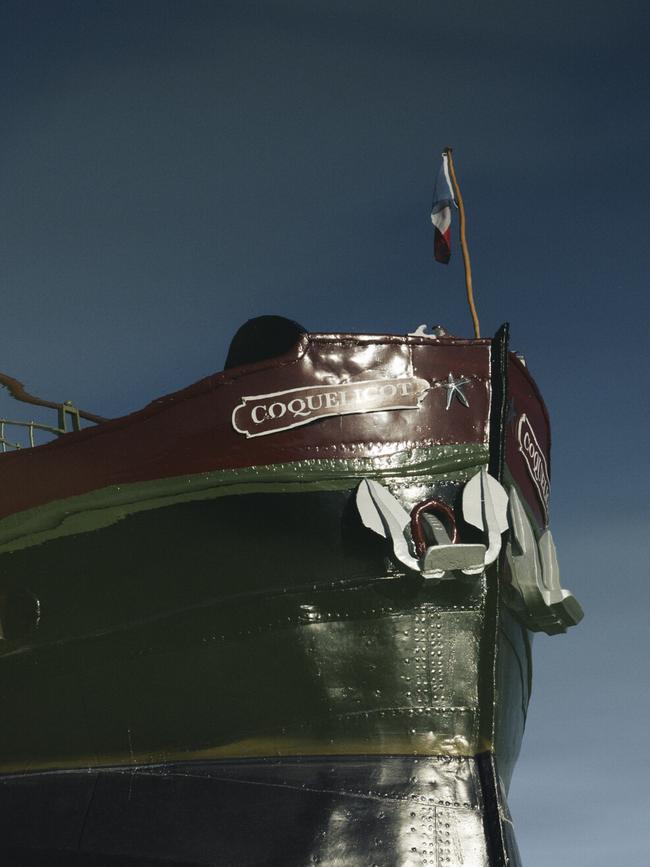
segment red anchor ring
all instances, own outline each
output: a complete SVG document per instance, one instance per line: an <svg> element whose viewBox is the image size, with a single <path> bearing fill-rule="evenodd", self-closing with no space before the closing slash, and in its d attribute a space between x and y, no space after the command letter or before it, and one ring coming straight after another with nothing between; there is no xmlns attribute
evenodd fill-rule
<svg viewBox="0 0 650 867"><path fill-rule="evenodd" d="M452 544L458 542L458 531L454 513L451 507L438 499L430 499L417 504L411 511L411 532L418 557L422 557L428 547L424 529L422 525L421 516L426 512L431 512L442 520L450 534Z"/></svg>

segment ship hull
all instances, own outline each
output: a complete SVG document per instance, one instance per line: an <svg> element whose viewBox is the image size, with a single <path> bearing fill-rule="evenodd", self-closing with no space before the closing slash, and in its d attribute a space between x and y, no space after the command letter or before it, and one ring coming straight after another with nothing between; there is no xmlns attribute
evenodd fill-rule
<svg viewBox="0 0 650 867"><path fill-rule="evenodd" d="M501 798L485 757L493 747L493 671L496 647L504 644L499 678L509 704L501 710L501 759L507 781L518 750L527 699L527 631L505 614L519 645L496 622L487 578L428 585L392 566L385 541L366 532L355 515L353 490L239 494L134 514L108 527L9 554L14 597L38 597L41 618L33 635L13 636L14 649L3 656L2 795L7 805L0 820L7 857L21 844L31 859L60 849L60 856L124 856L202 864L445 864L446 845L460 864L481 866L502 863L489 853L489 801ZM252 844L248 831L263 802L267 826ZM501 828L504 807L493 811Z"/></svg>
<svg viewBox="0 0 650 867"><path fill-rule="evenodd" d="M0 490L0 691L0 842L5 863L29 864L327 865L331 867L503 867L520 864L505 796L523 736L531 679L530 627L557 628L544 597L530 617L500 549L503 527L477 523L465 501L469 485L480 486L479 509L486 516L487 485L519 488L537 535L545 529L549 423L540 397L520 363L508 356L504 331L493 341L428 341L422 337L307 336L283 358L219 374L127 417L22 455L6 455L6 480L26 479L17 511ZM404 540L363 511L359 491L370 482L404 515L432 501L460 527L460 545L431 543L425 555L483 552L478 566L427 571L413 544L404 566Z"/></svg>
<svg viewBox="0 0 650 867"><path fill-rule="evenodd" d="M338 758L195 762L61 774L34 774L0 783L0 807L5 818L4 863L30 865L52 864L215 865L222 867L289 867L359 865L435 865L462 864L466 867L484 867L498 863L486 835L485 792L482 781L487 758L345 757ZM519 865L514 841L508 841L509 865ZM24 846L27 834L30 838L29 850Z"/></svg>

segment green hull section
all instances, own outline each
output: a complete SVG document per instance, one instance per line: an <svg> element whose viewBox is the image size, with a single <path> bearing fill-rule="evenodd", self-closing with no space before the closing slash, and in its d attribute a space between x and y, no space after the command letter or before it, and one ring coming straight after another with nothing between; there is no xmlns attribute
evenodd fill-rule
<svg viewBox="0 0 650 867"><path fill-rule="evenodd" d="M59 538L3 556L5 633L0 660L3 706L0 768L3 772L142 764L194 759L347 755L469 756L497 747L503 774L507 777L519 747L528 695L528 655L526 632L506 615L497 628L489 576L429 585L392 565L388 544L359 524L351 490L265 491L241 494L135 513L104 529ZM497 645L503 645L498 674L507 701L494 712L494 671ZM457 481L441 480L448 493Z"/></svg>

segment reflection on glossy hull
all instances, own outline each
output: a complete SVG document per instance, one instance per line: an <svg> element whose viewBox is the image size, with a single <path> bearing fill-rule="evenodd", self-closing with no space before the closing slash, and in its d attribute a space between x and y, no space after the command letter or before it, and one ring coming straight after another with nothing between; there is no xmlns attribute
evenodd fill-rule
<svg viewBox="0 0 650 867"><path fill-rule="evenodd" d="M5 850L9 856L22 845L27 822L36 829L32 853L16 864L60 863L67 853L82 853L89 859L99 853L108 860L88 863L215 865L278 865L285 867L359 865L380 867L461 864L465 867L483 867L495 863L486 838L482 776L487 757L470 758L369 757L171 764L130 769L118 768L89 773L34 775L5 781L0 788L0 808L6 820ZM513 840L509 842L510 865L519 865ZM38 819L46 808L51 818L47 825Z"/></svg>

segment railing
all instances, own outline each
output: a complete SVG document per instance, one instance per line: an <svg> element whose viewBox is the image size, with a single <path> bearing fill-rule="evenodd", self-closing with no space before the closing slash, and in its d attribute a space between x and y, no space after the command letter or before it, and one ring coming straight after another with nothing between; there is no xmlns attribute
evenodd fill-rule
<svg viewBox="0 0 650 867"><path fill-rule="evenodd" d="M9 450L17 450L26 447L34 447L36 444L35 431L41 431L59 436L68 432L81 429L79 411L69 402L59 407L59 426L54 426L32 421L27 422L5 418L0 418L0 449L3 453ZM26 431L28 440L27 444L16 442L6 437L6 426L16 427ZM68 415L71 423L70 428L67 427Z"/></svg>
<svg viewBox="0 0 650 867"><path fill-rule="evenodd" d="M0 451L16 450L37 445L35 435L39 431L58 436L81 429L81 419L96 423L100 423L107 420L100 416L78 409L69 401L62 403L51 402L35 396L27 392L22 383L10 376L0 372L0 386L5 386L13 398L21 402L56 410L58 415L58 426L32 421L28 422L6 418L0 418ZM26 433L26 443L17 442L12 434L12 439L6 438L6 426L17 428Z"/></svg>

